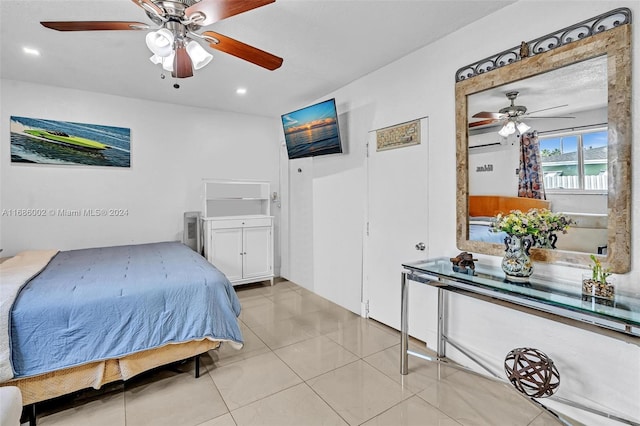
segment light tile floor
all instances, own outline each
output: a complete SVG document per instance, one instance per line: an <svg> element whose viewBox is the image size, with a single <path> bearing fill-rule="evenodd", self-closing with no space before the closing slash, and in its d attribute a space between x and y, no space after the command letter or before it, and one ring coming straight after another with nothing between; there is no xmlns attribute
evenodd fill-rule
<svg viewBox="0 0 640 426"><path fill-rule="evenodd" d="M85 391L38 405L38 425L55 425L129 426L152 425L156 426L333 425L480 425L537 426L561 424L558 420L516 392L512 387L454 367L411 358L409 376L399 375L399 333L376 322L362 318L288 281L281 281L273 285L253 285L236 288L243 307L240 322L246 344L240 352L226 345L202 358L202 376L198 379L193 378L194 364L190 361L141 375L124 383L110 385L99 391ZM425 351L424 345L412 341L417 350Z"/></svg>

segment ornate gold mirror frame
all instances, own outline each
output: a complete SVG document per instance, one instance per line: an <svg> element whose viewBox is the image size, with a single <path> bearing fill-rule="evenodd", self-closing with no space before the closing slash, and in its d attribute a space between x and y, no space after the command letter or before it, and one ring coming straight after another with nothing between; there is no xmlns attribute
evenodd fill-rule
<svg viewBox="0 0 640 426"><path fill-rule="evenodd" d="M469 218L468 121L468 96L489 89L557 69L606 54L607 60L608 96L608 201L607 255L599 257L614 273L624 273L630 271L631 183L631 157L632 135L631 110L631 12L624 8L615 10L514 48L461 69L457 72L455 89L456 105L457 177L457 247L462 250L492 255L504 255L504 244L491 243L469 240ZM552 249L531 249L531 258L536 261L581 265L591 264L590 254Z"/></svg>

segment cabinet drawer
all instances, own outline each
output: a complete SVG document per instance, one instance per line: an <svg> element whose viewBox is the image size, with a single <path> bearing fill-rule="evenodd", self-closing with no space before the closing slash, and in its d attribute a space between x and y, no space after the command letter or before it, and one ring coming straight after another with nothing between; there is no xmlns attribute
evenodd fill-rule
<svg viewBox="0 0 640 426"><path fill-rule="evenodd" d="M257 227L260 226L271 226L273 220L269 217L262 218L244 218L234 219L212 220L208 220L206 226L210 227L210 229L233 228Z"/></svg>
<svg viewBox="0 0 640 426"><path fill-rule="evenodd" d="M268 217L263 217L265 218L255 218L245 219L244 222L245 223L244 227L256 227L271 226L272 222L272 218Z"/></svg>

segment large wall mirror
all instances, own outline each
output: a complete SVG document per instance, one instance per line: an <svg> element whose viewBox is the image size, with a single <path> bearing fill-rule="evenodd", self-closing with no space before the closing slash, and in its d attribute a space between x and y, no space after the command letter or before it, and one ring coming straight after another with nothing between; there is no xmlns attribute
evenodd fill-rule
<svg viewBox="0 0 640 426"><path fill-rule="evenodd" d="M529 206L538 207L518 198L518 174L521 133L535 134L540 144L545 201L539 206L564 213L575 222L566 234L559 235L555 249L532 249L532 258L537 261L576 265L588 265L592 254L599 256L613 272L624 273L630 271L631 123L631 24L626 24L526 57L526 53L510 64L460 80L456 85L457 186L457 244L460 249L483 254L504 255L504 245L499 234L489 232L488 228L497 200L502 205L527 211ZM510 133L504 129L506 112L509 108L519 110L518 126Z"/></svg>

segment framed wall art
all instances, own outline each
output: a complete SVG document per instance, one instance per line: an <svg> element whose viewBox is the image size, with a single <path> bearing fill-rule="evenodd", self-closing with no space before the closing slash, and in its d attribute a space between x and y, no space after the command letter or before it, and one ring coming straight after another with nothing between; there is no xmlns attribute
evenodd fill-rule
<svg viewBox="0 0 640 426"><path fill-rule="evenodd" d="M10 120L11 144L11 163L26 163L64 165L105 166L116 167L130 167L130 129L128 128L91 124L12 116Z"/></svg>
<svg viewBox="0 0 640 426"><path fill-rule="evenodd" d="M377 151L381 151L409 146L413 145L417 145L421 143L420 126L420 119L380 129L376 131L376 139Z"/></svg>

